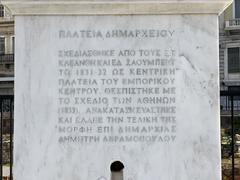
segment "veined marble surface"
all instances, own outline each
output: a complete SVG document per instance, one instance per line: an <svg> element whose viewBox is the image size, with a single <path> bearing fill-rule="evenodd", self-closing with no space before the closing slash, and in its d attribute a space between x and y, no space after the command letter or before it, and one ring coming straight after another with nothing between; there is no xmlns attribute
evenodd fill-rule
<svg viewBox="0 0 240 180"><path fill-rule="evenodd" d="M14 156L14 180L110 180L110 165L113 161L120 160L124 165L124 180L221 180L220 147L220 127L218 71L218 15L152 15L147 16L16 16L15 105ZM87 113L86 108L93 106L99 108L123 107L127 106L134 107L141 106L140 110L130 114L121 112L113 113ZM105 97L110 101L106 104L102 103L95 105L87 103L60 102L60 98L65 97L72 99L76 97L86 98ZM107 93L106 88L126 88L154 88L153 94L146 93L128 94L112 91ZM161 78L156 84L125 85L123 78L138 78L142 79ZM137 99L144 97L172 97L171 103L138 103ZM136 135L136 142L103 142L104 136L119 137ZM90 118L94 116L101 118L98 122L86 124L60 120L62 118ZM158 122L146 123L131 123L127 121L128 117L140 118L145 116L158 118ZM93 92L88 94L82 88L79 94L69 95L60 91L65 87L84 88L91 88ZM62 137L91 136L97 136L102 140L71 142ZM92 59L99 59L99 65L69 65L69 62L82 59L88 62ZM166 107L175 106L174 110L167 112L159 112L143 110L143 109L153 107ZM61 128L73 126L94 129L88 131L62 132ZM123 132L119 130L120 126L125 127L151 128L140 132ZM157 69L167 68L165 72L141 75L141 69ZM65 84L59 79L70 80L82 79L88 79L86 84ZM109 123L106 116L123 117L124 121L116 123ZM113 102L113 97L119 98L130 97L132 101L120 103ZM103 56L97 56L89 50L103 51L114 50ZM159 59L157 64L149 65L143 64L144 59ZM61 107L73 107L77 112L66 113ZM171 137L171 140L154 141L153 137ZM141 55L139 50L150 50L151 55ZM138 59L140 64L127 65L127 61L132 61ZM92 69L92 73L79 75L80 71ZM170 121L163 122L160 117L175 117ZM111 59L110 65L100 63L105 59ZM113 79L117 79L108 83L103 83L101 79ZM123 65L115 65L112 59L119 60ZM121 50L128 50L129 54L119 55ZM163 92L163 88L173 88L167 94ZM89 83L89 79L96 80L99 84ZM152 139L150 140L139 140L139 136ZM91 54L84 57L84 50ZM155 130L156 127L165 129L165 131ZM135 69L131 74L131 68Z"/></svg>
<svg viewBox="0 0 240 180"><path fill-rule="evenodd" d="M61 0L3 0L2 3L8 7L14 15L97 15L95 14L104 15L113 15L146 14L154 14L152 15L161 14L220 14L228 6L234 1L232 0L67 0L69 1Z"/></svg>

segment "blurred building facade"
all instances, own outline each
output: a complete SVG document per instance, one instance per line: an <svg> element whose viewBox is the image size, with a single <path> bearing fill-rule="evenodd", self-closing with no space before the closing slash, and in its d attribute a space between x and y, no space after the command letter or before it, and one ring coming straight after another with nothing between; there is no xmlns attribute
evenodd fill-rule
<svg viewBox="0 0 240 180"><path fill-rule="evenodd" d="M0 6L0 95L13 95L14 81L14 45L15 47L14 38L14 22L13 18L8 10L8 9L1 5Z"/></svg>
<svg viewBox="0 0 240 180"><path fill-rule="evenodd" d="M237 89L240 88L240 0L234 0L233 4L230 6L220 15L219 20L220 18L219 25L219 31L220 45L219 43L220 50L219 55L220 59L219 63L220 67L220 80L221 90Z"/></svg>

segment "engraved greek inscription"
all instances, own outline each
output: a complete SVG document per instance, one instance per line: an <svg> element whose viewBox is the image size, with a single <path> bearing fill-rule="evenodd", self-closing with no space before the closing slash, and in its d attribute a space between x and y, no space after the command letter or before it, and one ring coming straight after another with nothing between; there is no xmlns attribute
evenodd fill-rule
<svg viewBox="0 0 240 180"><path fill-rule="evenodd" d="M176 141L177 127L177 120L176 115L177 111L176 86L176 64L177 50L173 47L164 45L164 38L174 38L175 31L170 29L155 30L155 29L130 30L118 29L120 30L111 29L107 30L59 30L59 40L77 41L84 38L94 42L100 42L102 38L123 38L127 41L135 39L154 38L158 38L162 45L159 47L150 47L146 48L144 44L138 47L121 47L109 49L104 46L94 49L84 47L83 49L70 47L65 49L64 48L57 50L58 62L58 100L58 116L56 128L59 134L59 143L66 143L79 144L106 143L111 144L120 143L124 144L129 143L147 142L156 143L173 143Z"/></svg>

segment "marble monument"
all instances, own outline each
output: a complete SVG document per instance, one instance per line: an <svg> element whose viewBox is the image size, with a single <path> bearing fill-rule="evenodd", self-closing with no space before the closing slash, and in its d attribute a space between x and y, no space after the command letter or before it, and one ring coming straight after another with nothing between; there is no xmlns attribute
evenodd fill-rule
<svg viewBox="0 0 240 180"><path fill-rule="evenodd" d="M232 2L228 0L148 0L128 1L99 0L93 1L70 0L72 1L54 0L6 0L2 2L12 11L15 16L16 31L15 92L14 164L14 180L107 180L119 178L127 180L221 180L219 87L218 66L218 14Z"/></svg>

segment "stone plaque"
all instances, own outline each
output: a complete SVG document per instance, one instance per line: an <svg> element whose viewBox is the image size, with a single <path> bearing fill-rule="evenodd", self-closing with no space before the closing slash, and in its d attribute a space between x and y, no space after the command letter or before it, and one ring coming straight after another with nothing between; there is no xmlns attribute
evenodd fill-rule
<svg viewBox="0 0 240 180"><path fill-rule="evenodd" d="M111 180L110 166L113 162L118 161L123 162L123 180L220 180L220 137L219 104L218 67L218 33L217 14L191 14L179 15L175 13L170 15L127 15L69 16L40 15L16 16L16 70L15 109L14 176L15 180L67 180Z"/></svg>

